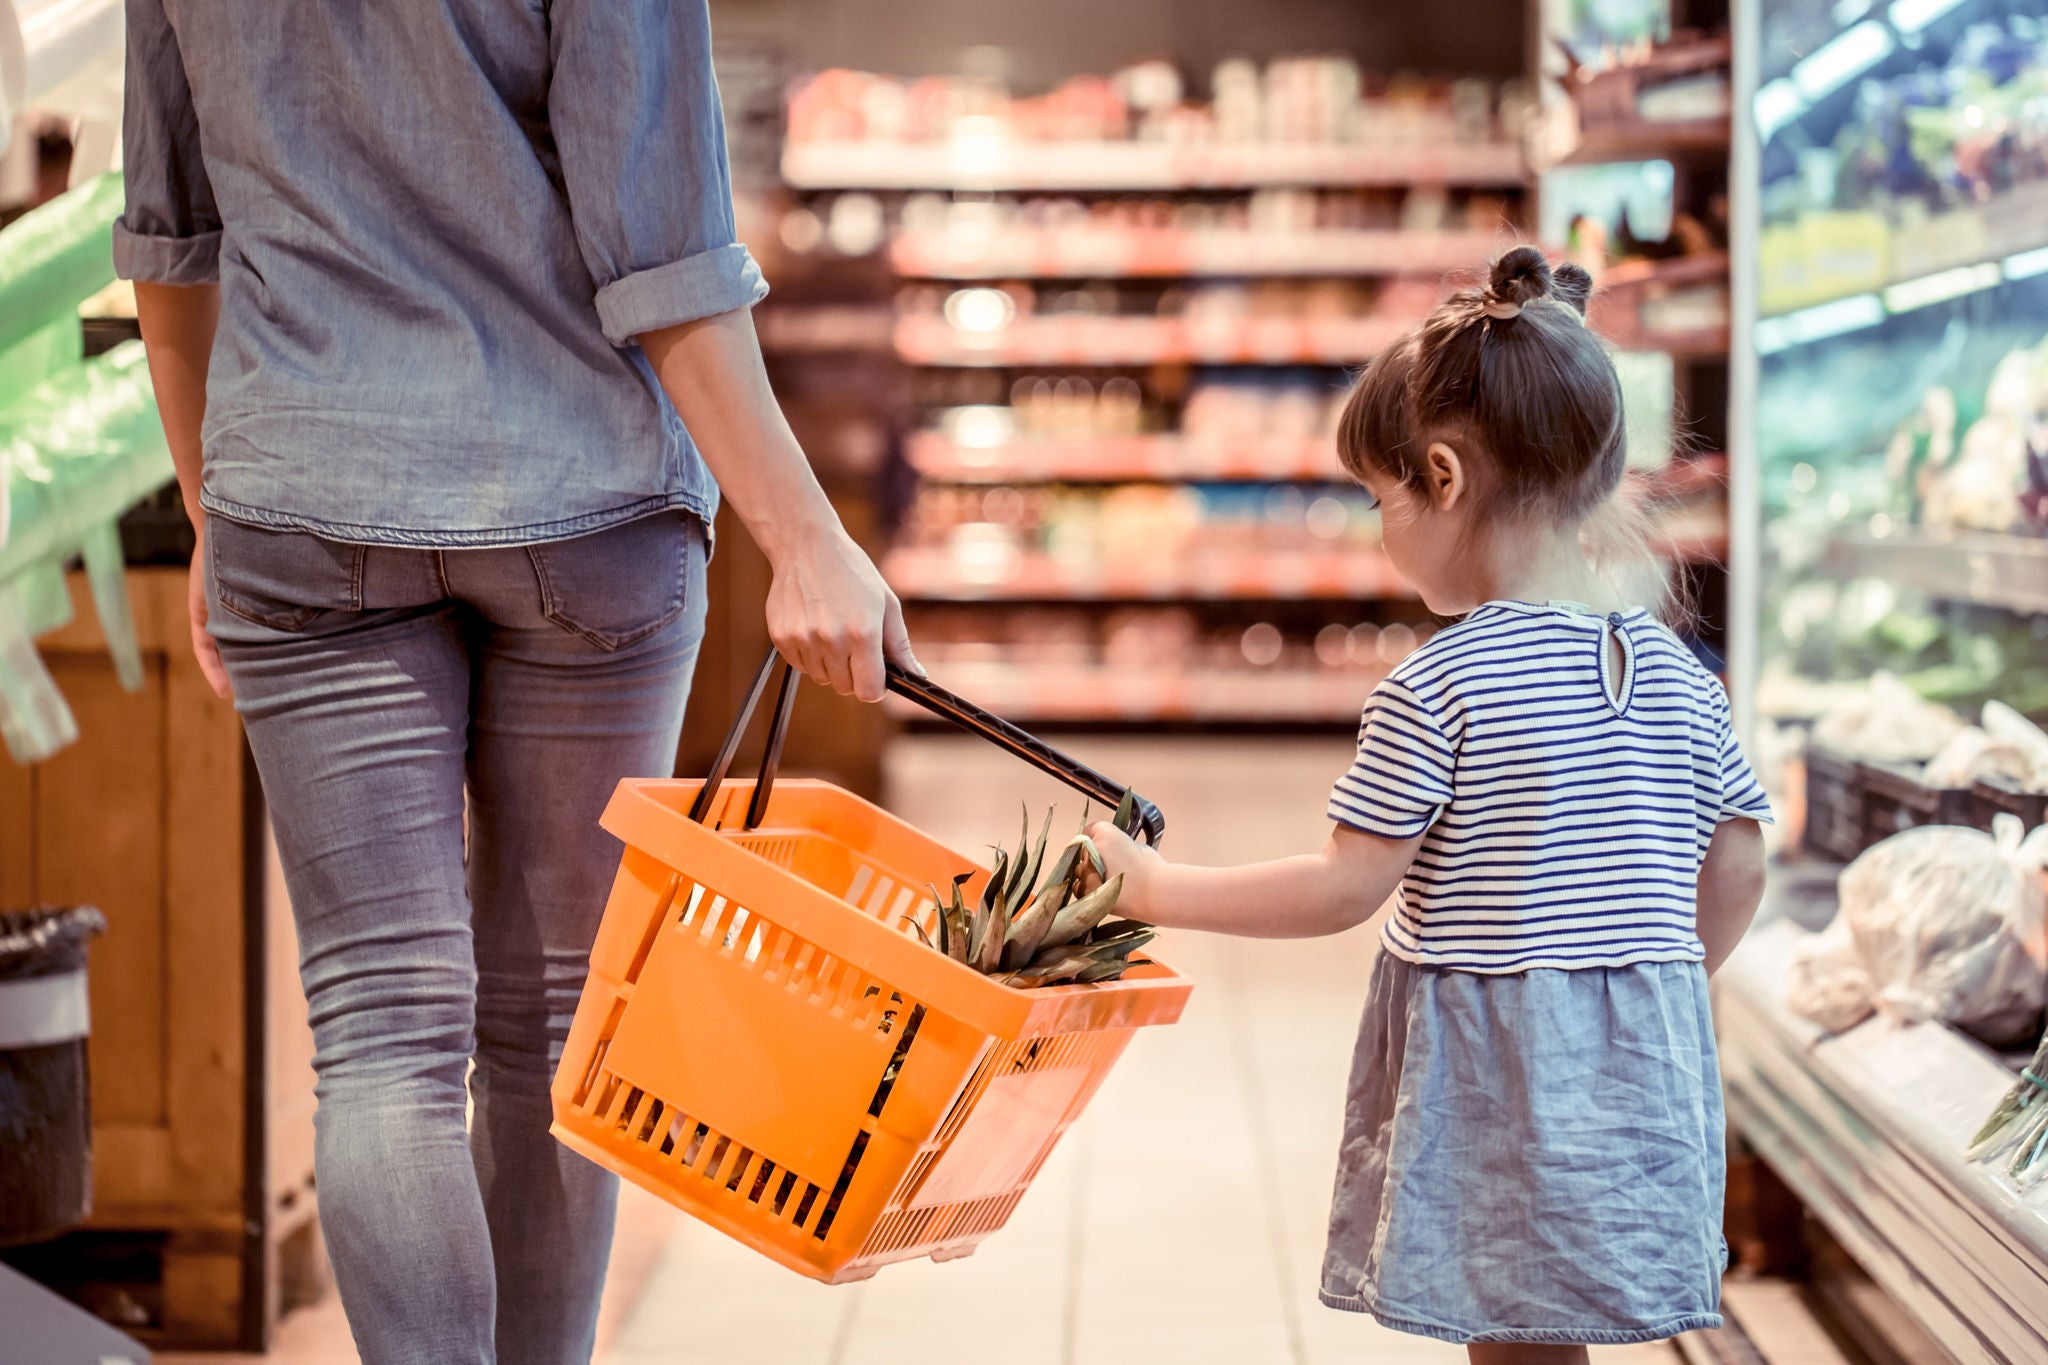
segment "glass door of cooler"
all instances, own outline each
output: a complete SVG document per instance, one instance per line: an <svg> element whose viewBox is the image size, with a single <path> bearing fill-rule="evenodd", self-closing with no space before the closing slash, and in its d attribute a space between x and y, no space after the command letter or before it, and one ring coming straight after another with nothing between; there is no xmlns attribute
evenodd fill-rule
<svg viewBox="0 0 2048 1365"><path fill-rule="evenodd" d="M1753 737L1765 754L1795 750L1802 728L1882 673L1972 721L1988 699L2040 717L2048 705L2048 275L2048 12L2038 0L1750 0L1737 71L1744 87L1736 179L1751 201L1739 209L1737 306L1754 319L1738 332L1736 403L1738 550L1736 661L1754 717Z"/></svg>

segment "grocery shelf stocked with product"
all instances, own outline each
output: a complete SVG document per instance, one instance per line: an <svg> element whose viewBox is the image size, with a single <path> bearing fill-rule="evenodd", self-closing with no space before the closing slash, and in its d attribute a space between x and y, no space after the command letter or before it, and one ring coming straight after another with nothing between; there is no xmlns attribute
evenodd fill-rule
<svg viewBox="0 0 2048 1365"><path fill-rule="evenodd" d="M882 563L934 673L1024 722L1352 726L1369 687L1429 619L1378 548L1378 516L1338 464L1335 413L1352 373L1444 298L1449 275L1475 277L1494 253L1528 233L1522 141L1529 97L1516 83L1372 76L1345 56L1218 64L1192 99L1184 73L1157 60L1019 95L979 77L912 80L828 70L793 89L781 171L798 198L779 235L797 245L838 237L872 244L898 283L885 339L869 317L823 316L796 326L798 335L885 347L904 370L909 391L895 538ZM1054 649L1010 633L1012 619L1057 623Z"/></svg>
<svg viewBox="0 0 2048 1365"><path fill-rule="evenodd" d="M1744 268L1752 271L1754 396L1738 445L1754 452L1756 572L1737 589L1756 603L1753 667L1740 679L1756 706L1754 745L1782 821L1778 880L1803 889L1744 949L1725 1000L1730 1116L1877 1283L1958 1360L2011 1361L2048 1358L2048 1194L2041 1189L2040 1058L2048 958L2040 914L2048 806L2048 458L2048 25L2037 6L1994 0L1900 0L1848 7L1812 0L1761 0L1751 110L1758 222Z"/></svg>
<svg viewBox="0 0 2048 1365"><path fill-rule="evenodd" d="M1631 463L1647 470L1658 490L1687 489L1681 508L1667 516L1652 544L1673 568L1671 589L1696 650L1718 668L1726 651L1728 527L1724 460L1700 454L1726 449L1731 313L1727 168L1730 143L1730 47L1726 8L1641 1L1624 5L1545 7L1556 94L1532 123L1530 143L1536 165L1542 237L1565 241L1570 256L1592 274L1597 285L1587 320L1624 355L1623 384L1632 424Z"/></svg>

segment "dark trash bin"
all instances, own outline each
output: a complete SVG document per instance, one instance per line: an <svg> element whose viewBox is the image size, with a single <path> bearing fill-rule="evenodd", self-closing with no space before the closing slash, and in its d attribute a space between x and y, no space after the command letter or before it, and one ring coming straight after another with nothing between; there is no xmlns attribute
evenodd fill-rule
<svg viewBox="0 0 2048 1365"><path fill-rule="evenodd" d="M91 907L0 914L0 1246L48 1239L81 1221L89 1211L91 1187L90 1108L87 1059L88 1013L86 963L88 939L106 929L103 915Z"/></svg>

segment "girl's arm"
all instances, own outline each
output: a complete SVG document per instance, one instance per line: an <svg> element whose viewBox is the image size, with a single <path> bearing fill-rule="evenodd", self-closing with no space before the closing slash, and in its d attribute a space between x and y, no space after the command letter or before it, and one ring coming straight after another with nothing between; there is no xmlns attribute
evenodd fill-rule
<svg viewBox="0 0 2048 1365"><path fill-rule="evenodd" d="M1705 968L1710 976L1724 963L1749 928L1764 892L1765 866L1761 828L1756 820L1740 818L1721 822L1713 836L1698 875L1696 931L1706 949Z"/></svg>
<svg viewBox="0 0 2048 1365"><path fill-rule="evenodd" d="M1319 853L1233 867L1214 868L1172 864L1107 823L1097 823L1087 833L1102 854L1109 876L1125 875L1117 912L1157 925L1258 938L1304 938L1340 933L1368 920L1392 894L1415 856L1422 834L1398 842L1338 825L1328 845Z"/></svg>

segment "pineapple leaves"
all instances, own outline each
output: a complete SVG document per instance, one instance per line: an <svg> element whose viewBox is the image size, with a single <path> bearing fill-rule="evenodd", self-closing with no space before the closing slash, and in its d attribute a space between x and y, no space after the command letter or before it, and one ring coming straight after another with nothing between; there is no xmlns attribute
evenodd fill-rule
<svg viewBox="0 0 2048 1365"><path fill-rule="evenodd" d="M1100 854L1084 834L1070 839L1048 865L1051 813L1046 816L1033 843L1027 807L1015 854L998 846L989 880L970 905L963 890L976 873L962 873L954 879L949 898L930 886L936 942L915 917L902 918L920 940L959 963L1018 988L1116 980L1126 970L1133 954L1154 937L1152 927L1131 919L1108 920L1122 891L1122 877L1109 878L1084 893L1091 874L1099 881L1107 873ZM1117 827L1128 832L1136 827L1136 799L1127 794L1116 814Z"/></svg>

